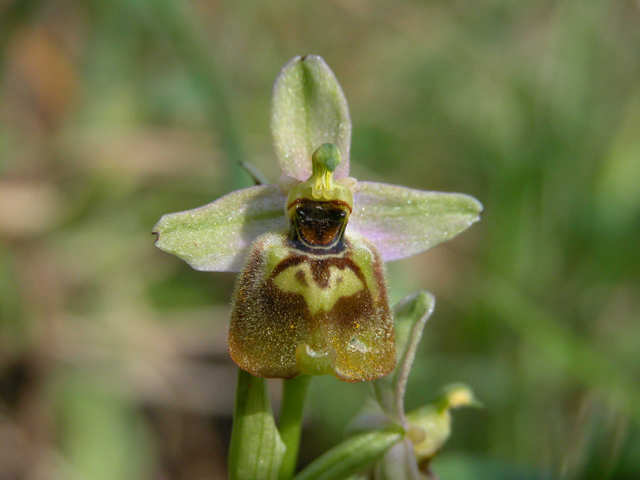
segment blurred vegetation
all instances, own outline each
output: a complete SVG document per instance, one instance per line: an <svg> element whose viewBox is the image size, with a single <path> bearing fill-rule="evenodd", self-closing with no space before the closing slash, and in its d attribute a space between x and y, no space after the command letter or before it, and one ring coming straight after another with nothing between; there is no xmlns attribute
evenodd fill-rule
<svg viewBox="0 0 640 480"><path fill-rule="evenodd" d="M486 205L482 222L456 240L421 255L388 265L393 299L423 288L434 293L439 303L426 331L408 391L408 410L429 400L445 382L464 381L474 388L486 409L456 412L452 440L433 465L441 479L640 479L640 165L640 4L637 0L599 1L416 0L238 1L208 0L6 0L0 4L0 479L224 479L236 371L226 352L226 322L234 274L193 272L185 263L154 248L150 230L162 214L197 207L251 181L237 163L248 160L275 182L280 173L270 144L267 117L270 88L280 68L293 54L321 54L335 71L349 100L353 124L352 174L357 178L474 195ZM370 388L323 377L313 381L301 459L305 462L339 440L348 418L356 412Z"/></svg>

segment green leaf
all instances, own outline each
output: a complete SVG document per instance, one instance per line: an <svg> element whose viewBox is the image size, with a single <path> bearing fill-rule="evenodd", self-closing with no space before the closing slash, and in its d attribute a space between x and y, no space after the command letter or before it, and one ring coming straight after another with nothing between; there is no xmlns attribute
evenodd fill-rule
<svg viewBox="0 0 640 480"><path fill-rule="evenodd" d="M207 205L188 211L164 215L154 228L153 233L157 235L156 246L183 259L197 270L210 271L239 271L242 267L247 250L255 238L267 232L286 231L288 224L284 211L286 198L277 185L251 187L233 192Z"/></svg>
<svg viewBox="0 0 640 480"><path fill-rule="evenodd" d="M232 434L229 455L229 480L277 480L281 463L285 452L285 447L278 432L273 416L266 383L264 379L253 376L243 370L239 370L234 413Z"/></svg>
<svg viewBox="0 0 640 480"><path fill-rule="evenodd" d="M470 196L463 194L422 191L399 186L373 182L358 182L354 198L354 209L347 228L347 234L353 232L362 235L375 244L385 261L390 261L408 257L428 249L461 233L478 220L483 207L477 200Z"/></svg>
<svg viewBox="0 0 640 480"><path fill-rule="evenodd" d="M401 440L404 436L403 430L396 426L384 430L365 433L351 437L318 458L297 475L294 480L341 480L359 472L377 460L392 446Z"/></svg>
<svg viewBox="0 0 640 480"><path fill-rule="evenodd" d="M428 292L419 292L408 296L396 304L394 308L397 363L393 374L373 382L373 386L376 397L385 412L391 417L404 424L404 397L406 385L415 356L416 351L426 322L432 313L435 305L435 298Z"/></svg>
<svg viewBox="0 0 640 480"><path fill-rule="evenodd" d="M346 99L334 74L321 57L312 55L293 57L279 74L273 87L270 125L274 147L282 169L285 174L303 181L308 179L311 173L311 156L318 147L325 143L336 144L342 155L342 163L336 168L336 177L346 176L349 171L349 162L351 135L351 123Z"/></svg>

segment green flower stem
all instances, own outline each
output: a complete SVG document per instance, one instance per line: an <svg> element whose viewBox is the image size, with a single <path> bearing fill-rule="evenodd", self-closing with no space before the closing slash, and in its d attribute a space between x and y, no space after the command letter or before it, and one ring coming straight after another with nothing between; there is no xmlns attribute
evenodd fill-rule
<svg viewBox="0 0 640 480"><path fill-rule="evenodd" d="M302 415L305 398L311 376L307 375L302 375L290 380L283 380L283 401L281 411L279 429L281 438L286 447L284 457L282 461L279 480L287 480L293 477L297 463L302 423Z"/></svg>

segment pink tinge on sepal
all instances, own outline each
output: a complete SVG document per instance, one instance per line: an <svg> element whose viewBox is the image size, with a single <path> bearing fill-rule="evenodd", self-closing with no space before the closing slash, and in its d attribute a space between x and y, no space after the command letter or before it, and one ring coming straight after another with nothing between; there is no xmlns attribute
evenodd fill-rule
<svg viewBox="0 0 640 480"><path fill-rule="evenodd" d="M347 235L359 235L366 238L373 243L382 256L384 261L391 261L409 257L428 249L461 233L478 220L483 206L472 197L462 194L424 191L376 182L358 182L358 187L354 197L354 209L347 228Z"/></svg>

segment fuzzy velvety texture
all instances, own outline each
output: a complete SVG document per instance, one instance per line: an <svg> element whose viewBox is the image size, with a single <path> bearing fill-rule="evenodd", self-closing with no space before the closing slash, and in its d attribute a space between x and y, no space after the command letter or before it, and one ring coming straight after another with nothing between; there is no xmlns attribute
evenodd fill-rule
<svg viewBox="0 0 640 480"><path fill-rule="evenodd" d="M266 377L292 378L302 373L315 374L332 373L341 380L354 381L374 380L390 373L395 367L395 343L392 317L388 304L384 267L379 255L370 243L358 237L349 237L344 240L345 247L340 253L319 255L295 249L286 235L269 233L257 239L253 245L244 269L238 280L234 297L229 334L229 351L235 362L243 369L257 376Z"/></svg>

